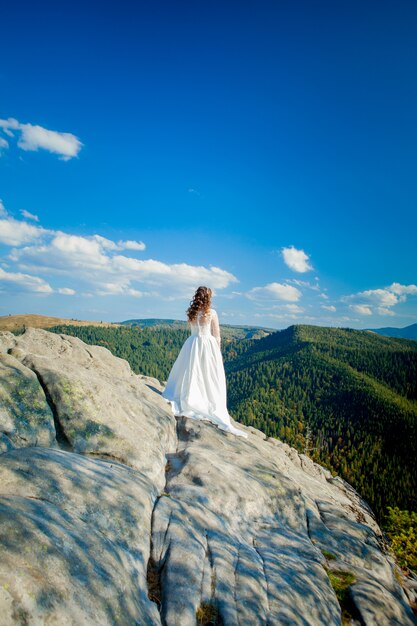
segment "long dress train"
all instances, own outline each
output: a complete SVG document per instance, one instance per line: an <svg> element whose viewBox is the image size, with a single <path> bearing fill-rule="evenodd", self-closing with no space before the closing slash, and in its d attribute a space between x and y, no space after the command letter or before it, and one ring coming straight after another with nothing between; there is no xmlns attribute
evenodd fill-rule
<svg viewBox="0 0 417 626"><path fill-rule="evenodd" d="M226 380L220 345L221 341L217 311L210 309L209 313L204 319L200 312L196 320L191 323L191 334L184 343L169 375L167 383L162 395L171 405L174 415L206 420L213 422L221 429L239 436L248 437L247 433L233 426L227 407Z"/></svg>

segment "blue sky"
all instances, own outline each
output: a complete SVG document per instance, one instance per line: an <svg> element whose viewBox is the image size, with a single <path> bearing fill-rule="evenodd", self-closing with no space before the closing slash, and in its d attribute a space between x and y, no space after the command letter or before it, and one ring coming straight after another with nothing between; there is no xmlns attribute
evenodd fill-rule
<svg viewBox="0 0 417 626"><path fill-rule="evenodd" d="M20 3L2 9L0 95L0 315L31 312L77 318L117 321L134 317L183 317L194 288L205 283L215 290L215 305L223 322L284 328L293 323L354 327L404 326L417 321L417 80L417 5L413 0L396 2L217 2Z"/></svg>

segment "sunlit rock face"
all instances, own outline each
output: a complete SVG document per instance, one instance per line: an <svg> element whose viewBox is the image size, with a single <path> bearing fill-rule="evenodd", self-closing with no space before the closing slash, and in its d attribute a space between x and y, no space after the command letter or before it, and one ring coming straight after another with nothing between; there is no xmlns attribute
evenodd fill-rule
<svg viewBox="0 0 417 626"><path fill-rule="evenodd" d="M127 362L113 356L104 347L88 346L74 337L30 329L20 336L0 332L0 601L0 625L26 624L93 625L196 625L196 621L240 626L269 625L335 625L350 620L352 624L405 625L416 623L383 544L379 528L369 508L348 484L290 447L250 427L248 440L228 434L207 422L173 417L167 403L161 398L159 381L132 373ZM346 599L340 604L334 590L335 576L346 580Z"/></svg>

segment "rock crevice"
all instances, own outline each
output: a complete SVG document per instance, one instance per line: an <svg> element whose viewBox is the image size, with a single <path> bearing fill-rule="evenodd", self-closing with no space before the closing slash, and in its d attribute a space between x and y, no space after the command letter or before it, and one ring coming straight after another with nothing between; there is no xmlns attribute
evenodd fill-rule
<svg viewBox="0 0 417 626"><path fill-rule="evenodd" d="M69 451L73 451L73 447L65 434L65 432L59 418L59 414L48 388L39 371L32 367L33 368L29 368L34 372L45 395L45 399L51 410L54 422L56 440L58 445L61 449Z"/></svg>

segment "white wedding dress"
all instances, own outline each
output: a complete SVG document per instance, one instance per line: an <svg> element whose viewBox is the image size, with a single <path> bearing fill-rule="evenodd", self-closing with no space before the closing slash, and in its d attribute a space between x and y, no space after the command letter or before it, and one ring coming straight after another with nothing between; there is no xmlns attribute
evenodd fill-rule
<svg viewBox="0 0 417 626"><path fill-rule="evenodd" d="M209 314L203 320L201 311L191 325L191 334L185 341L169 375L165 390L161 394L171 405L174 415L211 421L221 429L239 436L248 437L247 433L233 426L227 409L226 380L222 356L220 348L221 341L219 323L217 313L214 309L210 309Z"/></svg>

